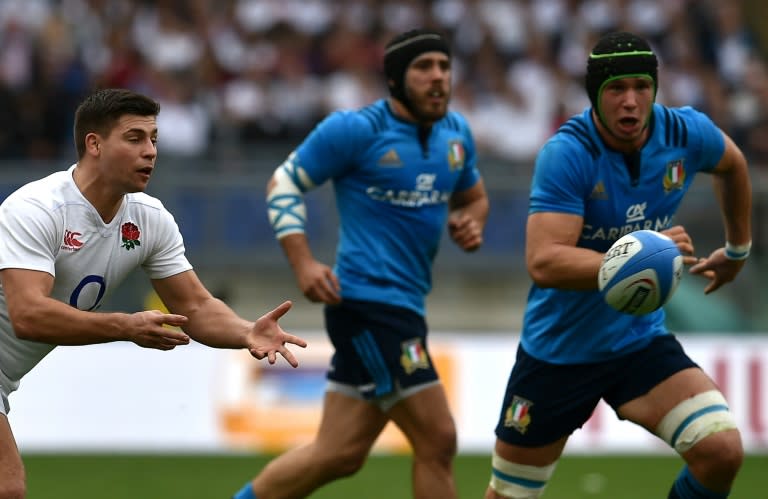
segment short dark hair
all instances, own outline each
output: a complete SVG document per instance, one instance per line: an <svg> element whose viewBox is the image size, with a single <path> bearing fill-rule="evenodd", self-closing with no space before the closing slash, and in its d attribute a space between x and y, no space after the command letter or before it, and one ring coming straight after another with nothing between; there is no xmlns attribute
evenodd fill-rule
<svg viewBox="0 0 768 499"><path fill-rule="evenodd" d="M112 88L98 90L86 98L78 107L75 113L74 126L74 139L78 158L82 158L85 153L85 135L94 132L104 136L109 135L118 120L125 115L150 116L158 116L160 109L159 103L146 96L127 89Z"/></svg>

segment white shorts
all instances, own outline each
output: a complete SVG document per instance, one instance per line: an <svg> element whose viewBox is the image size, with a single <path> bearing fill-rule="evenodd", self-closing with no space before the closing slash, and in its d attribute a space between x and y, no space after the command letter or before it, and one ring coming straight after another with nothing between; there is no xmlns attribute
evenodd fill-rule
<svg viewBox="0 0 768 499"><path fill-rule="evenodd" d="M9 395L19 387L19 381L11 382L0 369L0 414L7 415L10 409L8 398Z"/></svg>

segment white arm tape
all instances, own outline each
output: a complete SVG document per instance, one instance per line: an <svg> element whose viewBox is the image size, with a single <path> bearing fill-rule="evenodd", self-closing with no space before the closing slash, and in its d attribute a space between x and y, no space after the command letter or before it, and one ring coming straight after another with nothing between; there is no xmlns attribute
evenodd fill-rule
<svg viewBox="0 0 768 499"><path fill-rule="evenodd" d="M278 239L294 233L304 233L306 220L306 208L302 193L312 188L314 184L303 169L294 165L295 153L292 153L285 162L276 169L273 175L274 185L267 195L268 216L274 232Z"/></svg>

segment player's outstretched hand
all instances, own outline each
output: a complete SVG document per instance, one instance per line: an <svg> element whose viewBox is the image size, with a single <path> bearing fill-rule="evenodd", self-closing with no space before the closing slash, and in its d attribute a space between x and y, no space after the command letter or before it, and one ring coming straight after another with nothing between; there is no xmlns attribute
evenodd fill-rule
<svg viewBox="0 0 768 499"><path fill-rule="evenodd" d="M285 344L290 343L303 348L307 345L306 341L283 330L277 322L292 306L292 301L285 301L276 308L257 319L248 338L248 349L252 356L260 360L266 357L269 363L273 365L276 361L278 352L292 367L298 367L298 362L292 352L286 348Z"/></svg>
<svg viewBox="0 0 768 499"><path fill-rule="evenodd" d="M689 272L706 277L710 281L703 291L708 294L716 290L726 283L733 281L747 260L733 260L726 258L724 248L720 248L713 251L707 258L699 258L697 263L690 267Z"/></svg>
<svg viewBox="0 0 768 499"><path fill-rule="evenodd" d="M128 333L130 341L142 347L163 350L170 350L179 345L187 345L190 340L189 336L182 331L164 326L183 327L189 319L182 315L164 313L158 310L151 310L131 314L132 323Z"/></svg>

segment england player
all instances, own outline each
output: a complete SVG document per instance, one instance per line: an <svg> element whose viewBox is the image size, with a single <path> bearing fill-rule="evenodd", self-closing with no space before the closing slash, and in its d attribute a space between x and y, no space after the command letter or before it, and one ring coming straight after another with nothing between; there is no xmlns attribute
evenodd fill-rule
<svg viewBox="0 0 768 499"><path fill-rule="evenodd" d="M451 468L456 449L456 429L445 394L428 352L425 298L431 287L431 266L447 223L450 237L465 251L479 248L489 207L484 185L476 166L475 146L465 118L447 109L451 88L451 63L449 45L439 32L416 29L396 36L385 48L384 69L391 95L357 111L336 111L323 120L275 172L268 186L269 217L302 291L310 301L325 303L326 329L335 350L327 376L329 380L319 429L314 442L279 456L234 496L238 499L304 498L321 485L356 472L364 463L376 439L390 420L399 426L413 447L413 494L416 499L457 497ZM314 259L304 233L306 216L303 193L327 181L333 181L341 227L334 269Z"/></svg>
<svg viewBox="0 0 768 499"><path fill-rule="evenodd" d="M10 195L0 206L0 430L0 499L20 499L26 495L25 472L7 417L8 395L17 388L22 377L58 345L84 345L126 340L146 348L169 350L194 340L216 348L248 349L253 356L274 363L279 352L294 368L298 362L284 344L307 345L302 339L284 332L277 322L292 306L288 300L253 322L240 317L221 301L212 296L197 277L185 255L182 237L173 217L158 200L143 193L155 168L158 103L145 96L121 89L108 89L95 92L78 107L73 125L78 161L74 166L27 184ZM104 298L132 271L140 266L151 280L152 285L171 313L154 310L134 313L99 313Z"/></svg>
<svg viewBox="0 0 768 499"><path fill-rule="evenodd" d="M605 304L597 290L597 273L605 250L624 233L639 229L658 229L674 239L692 272L708 279L704 292L709 294L735 278L747 259L751 244L751 190L746 161L737 146L705 115L689 107L671 109L654 102L657 90L657 58L647 42L634 34L619 32L603 36L589 55L585 85L592 106L566 122L541 149L536 161L531 190L526 237L526 264L533 281L524 318L521 344L510 376L496 430L497 439L492 460L492 476L485 498L540 498L571 433L584 424L602 397L619 416L647 429L674 448L686 462L669 493L669 499L714 499L727 497L744 455L739 434L725 399L711 379L684 352L676 338L665 329L663 310L637 317L619 313ZM685 228L671 221L696 173L711 174L723 217L725 246L700 259L693 258L694 246Z"/></svg>

